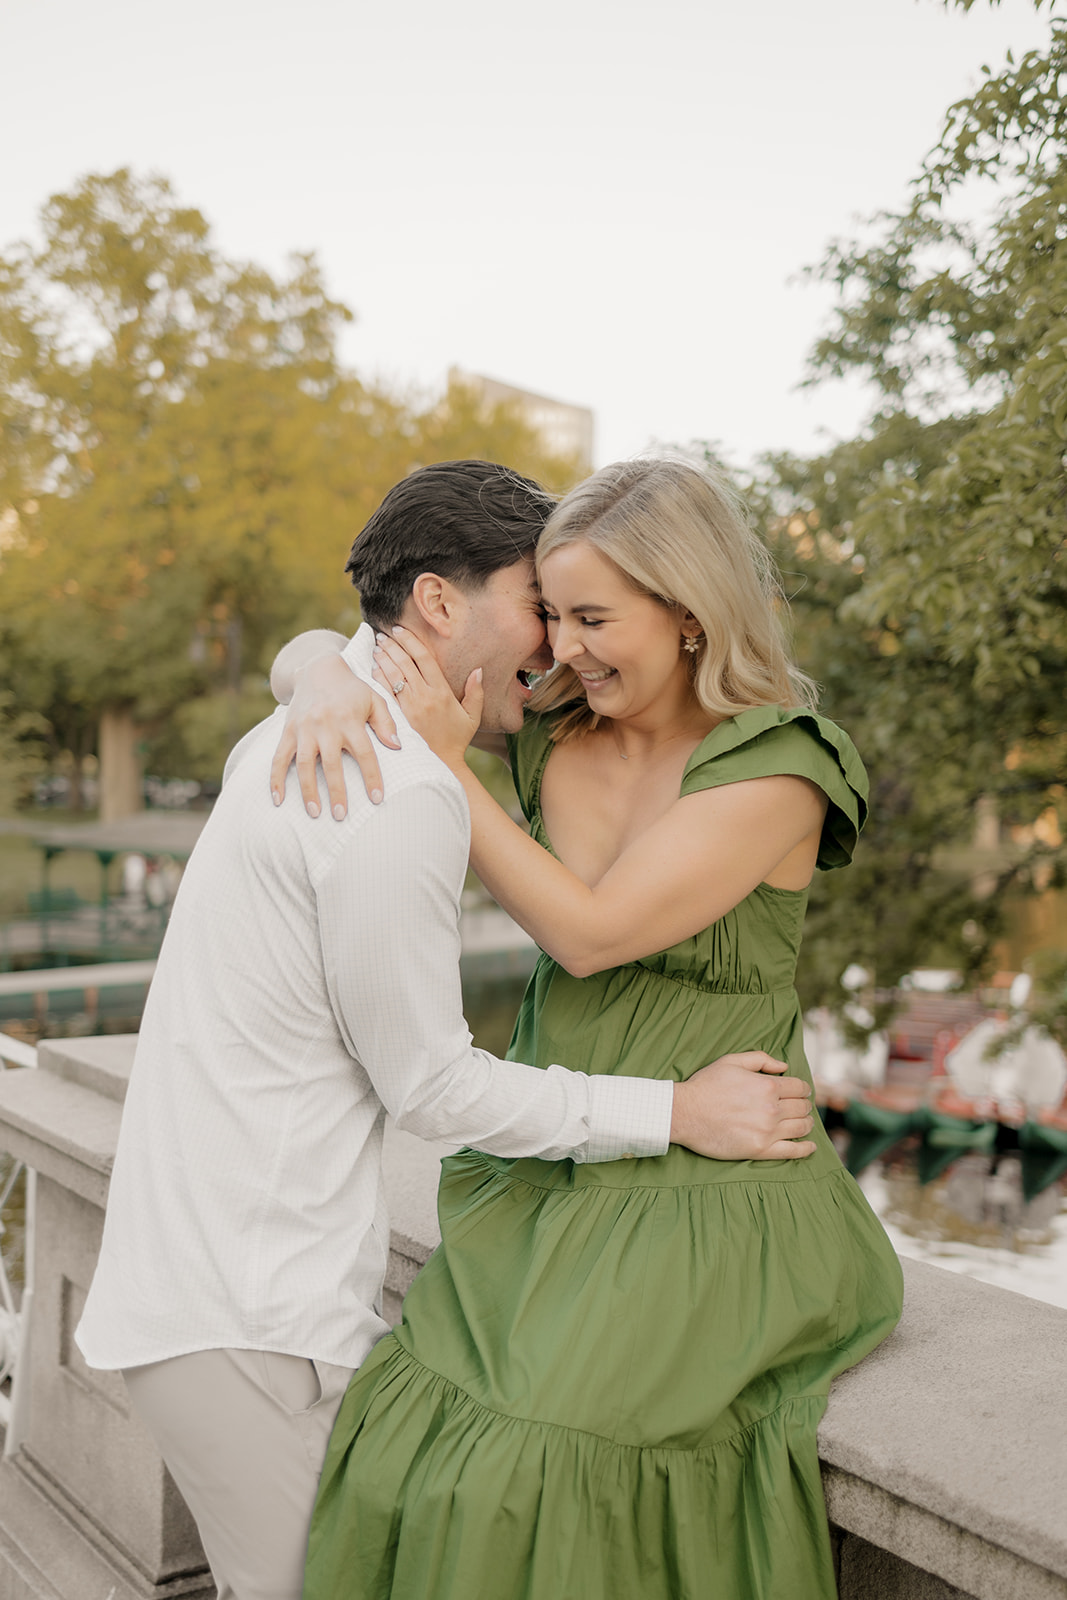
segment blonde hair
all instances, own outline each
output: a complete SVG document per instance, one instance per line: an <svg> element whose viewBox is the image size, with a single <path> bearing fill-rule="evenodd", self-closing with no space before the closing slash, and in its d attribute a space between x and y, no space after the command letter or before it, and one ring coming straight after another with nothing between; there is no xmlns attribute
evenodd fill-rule
<svg viewBox="0 0 1067 1600"><path fill-rule="evenodd" d="M759 705L815 706L816 686L790 662L780 612L785 604L768 551L749 525L741 501L721 477L682 461L658 458L633 460L604 467L565 496L551 514L537 545L537 569L553 551L581 540L605 556L634 588L670 608L690 612L702 628L698 651L691 657L694 694L704 710L718 721ZM537 687L529 703L533 712L559 711L551 733L560 742L594 729L601 718L588 706L578 676L561 663Z"/></svg>

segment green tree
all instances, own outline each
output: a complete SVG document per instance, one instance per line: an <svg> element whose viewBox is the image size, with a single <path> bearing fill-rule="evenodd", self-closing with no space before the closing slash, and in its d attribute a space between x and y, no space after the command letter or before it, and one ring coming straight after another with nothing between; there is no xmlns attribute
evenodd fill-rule
<svg viewBox="0 0 1067 1600"><path fill-rule="evenodd" d="M82 754L102 717L129 739L205 683L194 641L213 622L241 619L256 636L269 587L267 562L252 558L252 544L264 529L264 502L274 499L262 476L284 429L311 431L339 378L334 355L335 330L349 314L326 295L313 260L294 257L290 276L279 283L258 269L224 261L213 249L201 214L176 205L167 182L120 173L84 179L71 195L54 196L42 212L43 247L10 252L0 280L0 367L4 404L0 484L18 522L4 554L3 651L19 700L46 714L60 743ZM202 486L222 457L230 468L229 492L210 516Z"/></svg>
<svg viewBox="0 0 1067 1600"><path fill-rule="evenodd" d="M831 951L811 986L826 993L846 933L850 955L892 982L909 966L941 960L974 969L988 950L1009 894L1063 884L1067 742L1062 708L1067 652L1067 113L1061 89L1067 64L1067 21L1052 18L1048 46L987 75L977 93L950 108L941 140L924 165L906 213L877 218L871 238L833 245L819 271L839 288L835 323L813 354L814 377L859 371L876 387L880 408L864 435L815 460L770 462L763 509L785 569L794 571L801 654L826 687L826 707L854 730L874 776L875 817L861 867L820 891L810 947ZM989 797L1028 845L1001 859L995 880L976 897L965 849L977 803Z"/></svg>
<svg viewBox="0 0 1067 1600"><path fill-rule="evenodd" d="M41 718L31 713L19 712L15 707L13 694L5 690L0 692L0 817L10 814L29 797L35 779L42 773L44 765L43 735L46 730Z"/></svg>
<svg viewBox="0 0 1067 1600"><path fill-rule="evenodd" d="M458 386L430 404L366 387L338 364L337 334L352 313L328 295L314 257L294 255L284 278L219 255L201 213L178 205L167 181L120 172L87 178L43 207L41 247L17 246L0 259L0 663L20 706L45 716L55 750L101 754L103 789L116 762L131 781L118 806L136 805L138 745L158 768L220 772L227 740L266 704L256 685L278 644L305 625L354 626L359 612L342 568L352 539L387 489L418 463L460 455L491 456L565 486L572 465L554 460L507 406L485 412Z"/></svg>

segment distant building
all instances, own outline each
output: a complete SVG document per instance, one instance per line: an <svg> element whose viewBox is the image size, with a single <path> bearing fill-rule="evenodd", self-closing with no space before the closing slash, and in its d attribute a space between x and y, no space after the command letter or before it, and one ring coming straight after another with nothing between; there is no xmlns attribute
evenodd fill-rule
<svg viewBox="0 0 1067 1600"><path fill-rule="evenodd" d="M576 457L581 471L586 474L592 470L593 454L594 414L590 408L565 403L453 366L449 371L449 381L460 383L477 394L489 406L509 402L516 405L527 424L540 435L546 448L553 454Z"/></svg>

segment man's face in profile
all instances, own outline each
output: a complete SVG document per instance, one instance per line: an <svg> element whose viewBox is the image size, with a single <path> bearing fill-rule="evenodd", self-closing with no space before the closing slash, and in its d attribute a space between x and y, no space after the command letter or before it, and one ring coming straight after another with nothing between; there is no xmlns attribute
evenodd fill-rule
<svg viewBox="0 0 1067 1600"><path fill-rule="evenodd" d="M482 588L467 594L468 607L456 645L456 662L465 676L478 665L483 669L484 704L481 724L484 729L516 732L522 727L524 707L531 693L529 674L544 674L552 665L552 655L548 644L532 557L496 571Z"/></svg>

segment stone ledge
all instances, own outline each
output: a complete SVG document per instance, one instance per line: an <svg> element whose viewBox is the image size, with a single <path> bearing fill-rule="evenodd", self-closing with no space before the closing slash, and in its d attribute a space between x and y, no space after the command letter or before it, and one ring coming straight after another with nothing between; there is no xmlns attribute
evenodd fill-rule
<svg viewBox="0 0 1067 1600"><path fill-rule="evenodd" d="M383 1150L383 1176L391 1225L390 1248L383 1298L383 1316L393 1324L400 1321L402 1300L421 1267L440 1242L436 1200L442 1158L458 1147L422 1140L387 1121Z"/></svg>
<svg viewBox="0 0 1067 1600"><path fill-rule="evenodd" d="M1063 1353L1067 1348L1067 1312L921 1263L905 1260L906 1304L901 1326L880 1349L835 1383L819 1436L828 1506L837 1529L842 1597L887 1600L1067 1600L1067 1386L1063 1381ZM51 1041L41 1055L43 1071L21 1070L0 1075L0 1148L8 1148L98 1206L104 1201L134 1039ZM393 1229L387 1288L393 1311L415 1272L439 1242L435 1200L440 1160L450 1147L429 1146L390 1127L385 1143L385 1178ZM0 1580L0 1600L57 1600L49 1588L10 1587ZM7 1518L0 1546L13 1546Z"/></svg>
<svg viewBox="0 0 1067 1600"><path fill-rule="evenodd" d="M930 1569L984 1599L985 1590L974 1589L970 1556L953 1571L946 1542L934 1528L949 1528L1012 1556L1061 1584L1047 1592L1067 1596L1067 1391L1063 1379L1063 1354L1067 1347L1067 1311L918 1262L905 1261L905 1311L900 1327L877 1351L835 1383L819 1436L820 1456L829 1471L828 1483L850 1481L878 1487L884 1497L880 1522L869 1500L856 1527L832 1507L833 1521L899 1554L901 1506L917 1508L930 1522L932 1545L945 1552ZM1004 1600L1010 1589L992 1587L990 1600ZM921 1538L918 1523L909 1537Z"/></svg>
<svg viewBox="0 0 1067 1600"><path fill-rule="evenodd" d="M0 1074L0 1148L97 1206L105 1206L123 1108L117 1101L81 1084L65 1080L50 1070L22 1068Z"/></svg>
<svg viewBox="0 0 1067 1600"><path fill-rule="evenodd" d="M38 1047L38 1067L58 1077L92 1090L120 1104L124 1101L134 1060L137 1035L105 1035L64 1040L43 1041Z"/></svg>
<svg viewBox="0 0 1067 1600"><path fill-rule="evenodd" d="M882 1557L898 1558L895 1565L943 1581L937 1593L963 1596L967 1600L1067 1600L1067 1579L917 1505L895 1497L879 1485L841 1472L823 1462L822 1477L829 1519L846 1537L842 1544L843 1565L855 1564L856 1553L851 1535L862 1545L876 1548ZM850 1587L842 1572L841 1596L875 1594L884 1600L882 1588ZM899 1591L911 1600L922 1592L913 1577ZM873 1561L868 1549L864 1566L869 1568Z"/></svg>
<svg viewBox="0 0 1067 1600"><path fill-rule="evenodd" d="M839 1588L839 1600L975 1600L960 1589L890 1553L856 1536L833 1530L838 1536L838 1553L835 1571Z"/></svg>
<svg viewBox="0 0 1067 1600"><path fill-rule="evenodd" d="M4 1511L0 1534L0 1600L150 1600L216 1600L216 1590L206 1572L154 1586L133 1571L121 1569L87 1541L84 1536L14 1462L4 1461L0 1463L0 1502Z"/></svg>
<svg viewBox="0 0 1067 1600"><path fill-rule="evenodd" d="M136 1045L136 1035L47 1041L38 1046L38 1069L20 1068L0 1074L0 1148L99 1207L105 1205L125 1096Z"/></svg>

